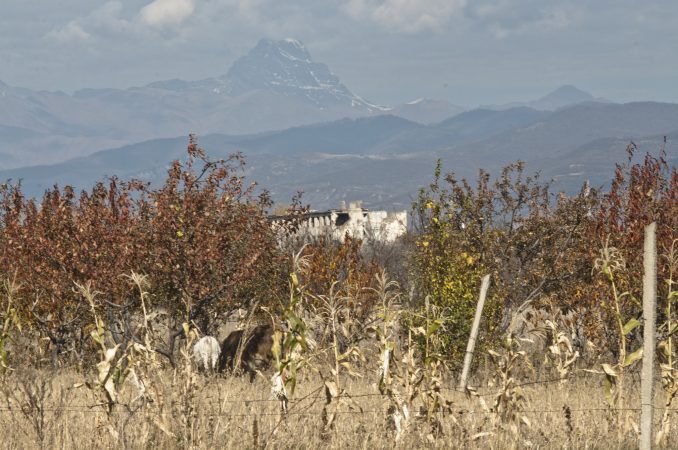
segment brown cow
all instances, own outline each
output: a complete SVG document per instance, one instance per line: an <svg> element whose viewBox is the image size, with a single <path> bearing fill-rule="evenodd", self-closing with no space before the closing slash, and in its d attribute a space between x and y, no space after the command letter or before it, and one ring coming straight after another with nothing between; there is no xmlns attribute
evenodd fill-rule
<svg viewBox="0 0 678 450"><path fill-rule="evenodd" d="M271 324L263 324L255 327L245 332L245 330L236 330L229 334L222 344L219 362L219 371L223 373L226 369L233 371L236 358L239 351L241 352L240 365L240 369L244 373L249 374L250 382L254 380L257 371L266 369L270 364L273 358L273 338L274 330ZM244 337L246 341L242 342Z"/></svg>

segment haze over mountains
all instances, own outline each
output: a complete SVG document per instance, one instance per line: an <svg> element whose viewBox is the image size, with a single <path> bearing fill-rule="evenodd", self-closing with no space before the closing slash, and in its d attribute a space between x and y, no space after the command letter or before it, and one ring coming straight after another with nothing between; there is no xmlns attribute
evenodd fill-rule
<svg viewBox="0 0 678 450"><path fill-rule="evenodd" d="M0 125L6 128L0 129L0 169L32 164L58 162L70 157L86 155L98 150L155 138L182 135L192 132L202 135L216 132L232 134L253 133L342 118L364 116L382 112L383 108L371 104L346 88L326 65L314 62L306 49L299 41L288 39L280 41L262 40L246 55L236 60L224 76L196 81L170 80L127 89L84 89L70 95L60 92L38 92L0 84Z"/></svg>
<svg viewBox="0 0 678 450"><path fill-rule="evenodd" d="M110 89L84 90L69 94L14 88L0 83L0 170L0 179L22 179L25 192L36 196L55 183L85 188L106 175L141 178L158 184L163 178L170 160L184 157L188 132L198 133L200 144L215 158L237 150L246 153L248 176L272 191L276 200L285 203L299 188L305 191L305 200L317 208L336 206L341 199L362 199L370 207L401 207L407 205L419 186L429 182L436 159L442 157L446 169L472 178L480 167L495 171L518 158L528 162L528 171L541 170L545 178L555 178L558 188L574 193L587 178L595 185L607 183L617 161L624 161L626 144L633 139L642 151L656 152L668 135L667 159L676 165L678 154L673 139L678 138L678 105L648 102L616 104L595 97L572 86L564 86L535 101L468 110L441 100L421 99L393 107L377 106L350 91L325 64L314 62L301 42L290 39L279 41L263 40L246 55L235 61L225 75L197 81L169 80L124 90Z"/></svg>
<svg viewBox="0 0 678 450"><path fill-rule="evenodd" d="M544 111L550 111L579 103L590 102L594 102L609 103L609 100L601 98L596 98L589 93L581 90L571 85L564 85L553 91L538 99L526 102L511 103L502 105L489 106L486 108L499 110L508 109L522 106Z"/></svg>

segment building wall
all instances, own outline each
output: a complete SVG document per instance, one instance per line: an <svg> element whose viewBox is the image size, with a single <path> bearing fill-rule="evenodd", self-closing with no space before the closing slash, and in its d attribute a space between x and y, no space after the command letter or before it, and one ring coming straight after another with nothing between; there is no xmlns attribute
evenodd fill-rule
<svg viewBox="0 0 678 450"><path fill-rule="evenodd" d="M348 207L343 206L339 209L322 212L315 212L309 213L309 217L302 223L299 233L313 236L328 235L335 239L343 241L346 234L352 237L363 239L373 239L384 242L393 242L400 236L405 234L407 230L407 211L396 212L376 211L368 211L362 207L362 202L351 202Z"/></svg>

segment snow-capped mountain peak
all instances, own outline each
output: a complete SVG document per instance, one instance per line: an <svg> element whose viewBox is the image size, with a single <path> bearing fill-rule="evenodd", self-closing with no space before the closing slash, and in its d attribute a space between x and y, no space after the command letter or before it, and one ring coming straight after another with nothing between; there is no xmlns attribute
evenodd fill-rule
<svg viewBox="0 0 678 450"><path fill-rule="evenodd" d="M270 90L291 97L301 98L314 104L320 108L330 108L340 105L363 111L375 111L383 109L368 102L351 92L325 64L315 62L302 42L292 38L276 41L263 38L249 53L235 61L225 76L221 78L229 88L229 93L236 96L256 90Z"/></svg>

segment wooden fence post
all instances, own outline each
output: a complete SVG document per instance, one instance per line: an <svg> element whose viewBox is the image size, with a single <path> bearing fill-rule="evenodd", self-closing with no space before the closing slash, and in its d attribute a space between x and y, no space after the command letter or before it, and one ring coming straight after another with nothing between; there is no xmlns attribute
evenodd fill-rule
<svg viewBox="0 0 678 450"><path fill-rule="evenodd" d="M644 241L644 266L643 289L643 313L644 325L643 340L643 355L641 379L641 423L640 450L650 450L652 446L654 402L654 364L655 342L656 308L657 289L656 284L656 223L654 222L645 228Z"/></svg>
<svg viewBox="0 0 678 450"><path fill-rule="evenodd" d="M460 380L459 387L461 389L465 389L473 355L483 308L490 282L490 274L483 276L481 285L480 294L470 335L465 355L463 368Z"/></svg>

